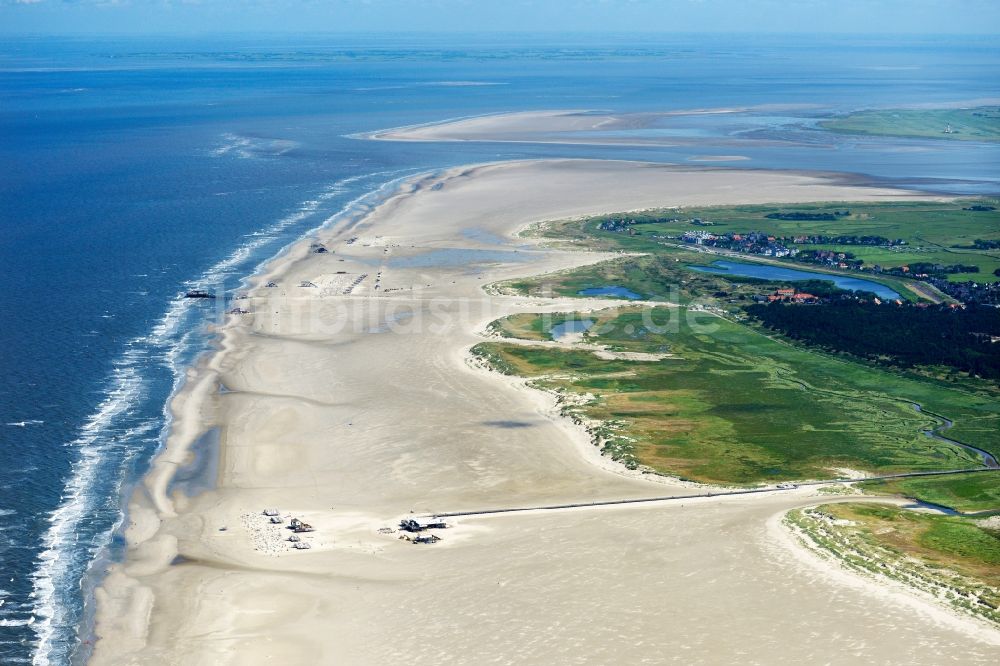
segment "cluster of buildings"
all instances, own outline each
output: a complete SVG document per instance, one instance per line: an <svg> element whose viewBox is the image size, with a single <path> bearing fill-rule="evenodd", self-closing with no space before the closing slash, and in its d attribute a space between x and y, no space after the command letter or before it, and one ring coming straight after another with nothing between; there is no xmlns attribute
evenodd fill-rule
<svg viewBox="0 0 1000 666"><path fill-rule="evenodd" d="M892 240L877 236L841 236L803 235L791 237L771 235L763 232L753 231L742 233L716 233L706 230L690 230L681 235L681 240L686 243L724 249L749 254L779 258L790 257L802 262L820 264L842 269L860 269L864 260L856 259L852 253L825 249L800 249L793 246L802 244L817 245L823 244L840 245L863 245L889 248L907 244L902 240Z"/></svg>
<svg viewBox="0 0 1000 666"><path fill-rule="evenodd" d="M953 282L941 277L930 276L925 280L940 291L965 304L989 305L995 307L1000 307L1000 282L979 282L973 281Z"/></svg>
<svg viewBox="0 0 1000 666"><path fill-rule="evenodd" d="M806 292L801 292L793 288L780 288L770 294L753 296L753 300L758 303L770 303L779 302L799 304L811 304L826 303L836 300L855 300L861 302L866 302L865 298L849 294L843 294L836 296L819 296ZM901 306L905 303L901 299L885 300L875 297L871 300L875 305L892 304Z"/></svg>
<svg viewBox="0 0 1000 666"><path fill-rule="evenodd" d="M816 303L820 300L818 296L804 292L798 292L794 289L790 288L785 288L777 290L766 297L766 302L774 302L778 301L782 302L803 303Z"/></svg>
<svg viewBox="0 0 1000 666"><path fill-rule="evenodd" d="M943 265L920 262L912 266L885 267L878 265L866 265L851 252L809 247L801 248L795 246L842 245L880 247L902 252L908 244L904 239L892 239L876 235L846 235L830 236L818 234L789 236L778 236L758 231L738 232L715 232L710 229L715 223L701 218L693 218L686 221L699 229L686 230L679 238L684 243L773 258L788 258L800 263L814 264L841 270L853 270L894 275L926 281L944 293L962 302L1000 306L1000 283L949 281L945 275L953 273L974 273L979 271L977 266ZM601 222L600 229L607 231L635 234L634 225L656 222L681 222L676 218L638 218L612 218ZM815 296L799 299L795 293L788 294L774 293L767 299L808 303L818 300ZM768 215L777 219L827 219L814 214L785 213ZM849 211L836 211L831 217L848 215Z"/></svg>
<svg viewBox="0 0 1000 666"><path fill-rule="evenodd" d="M601 222L598 227L600 230L613 232L634 234L633 225L638 225L656 223L678 223L682 221L678 218L659 217L646 215L637 215L639 216L628 218L617 218L611 217ZM687 223L698 226L713 226L713 222L699 218L690 218Z"/></svg>
<svg viewBox="0 0 1000 666"><path fill-rule="evenodd" d="M719 234L704 230L692 230L684 233L681 237L682 242L698 245L707 246L750 254L773 257L782 257L795 256L799 253L799 249L789 248L777 237L760 232L753 231L745 233L727 233Z"/></svg>
<svg viewBox="0 0 1000 666"><path fill-rule="evenodd" d="M870 268L862 266L861 270L869 270L874 273L893 275L911 278L929 283L941 292L965 304L976 304L1000 307L1000 283L983 281L952 281L947 278L948 274L967 273L978 273L978 266L956 264L952 265L929 264L925 262L920 263L895 267L883 267L876 264Z"/></svg>
<svg viewBox="0 0 1000 666"><path fill-rule="evenodd" d="M855 259L853 255L849 253L832 251L833 250L805 250L798 254L798 260L807 263L813 263L841 269L860 269L863 264L863 260Z"/></svg>
<svg viewBox="0 0 1000 666"><path fill-rule="evenodd" d="M400 521L399 528L402 532L408 532L415 536L402 535L399 537L415 544L432 544L441 540L441 537L433 534L422 534L431 529L443 529L449 526L442 517L421 517L405 518Z"/></svg>
<svg viewBox="0 0 1000 666"><path fill-rule="evenodd" d="M307 550L312 548L312 544L302 539L301 534L309 533L315 531L314 527L298 518L292 517L287 528L293 532L286 540L291 543L292 548L299 550ZM278 509L273 508L263 509L263 515L268 517L269 523L273 525L283 525L285 520Z"/></svg>

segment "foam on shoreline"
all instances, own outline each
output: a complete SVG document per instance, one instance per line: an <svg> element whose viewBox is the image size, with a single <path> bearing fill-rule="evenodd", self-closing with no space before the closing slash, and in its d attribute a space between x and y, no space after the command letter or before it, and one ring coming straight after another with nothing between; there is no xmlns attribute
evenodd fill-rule
<svg viewBox="0 0 1000 666"><path fill-rule="evenodd" d="M44 546L32 575L33 603L29 618L10 620L29 627L36 633L33 662L42 666L64 659L77 630L87 638L92 620L88 591L99 585L108 548L127 514L99 528L89 526L111 497L128 494L136 481L122 476L131 461L165 440L172 427L172 414L165 405L161 421L155 418L138 419L135 413L146 398L150 381L146 371L150 365L163 366L172 378L171 400L184 386L188 364L204 343L199 325L192 326L191 318L196 316L197 303L178 293L148 334L129 340L121 357L114 362L105 397L81 429L78 437L67 445L79 451L61 503L48 517L49 526L43 538ZM409 170L358 175L331 184L296 210L263 229L245 236L238 248L186 285L185 289L221 290L255 255L322 210L323 205L349 192L359 181L413 171ZM367 191L347 204L339 213L326 218L310 232L320 229L350 212L373 193ZM62 596L82 584L84 599L81 620L72 600ZM86 530L95 529L90 547L78 557L73 557L81 534L88 535ZM219 315L224 303L221 292L216 302ZM105 487L98 492L95 487L99 480Z"/></svg>

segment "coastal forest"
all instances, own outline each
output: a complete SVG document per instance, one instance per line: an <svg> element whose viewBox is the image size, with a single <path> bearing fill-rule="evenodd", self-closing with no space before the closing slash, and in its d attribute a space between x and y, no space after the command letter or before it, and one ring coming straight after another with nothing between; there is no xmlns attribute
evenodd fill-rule
<svg viewBox="0 0 1000 666"><path fill-rule="evenodd" d="M1000 337L1000 309L986 306L951 307L946 305L929 307L880 305L870 301L836 300L819 307L805 307L782 303L756 304L746 307L747 313L771 330L779 332L790 339L821 347L826 350L849 353L872 361L909 368L917 366L947 366L977 377L995 380L1000 379L1000 344L994 341Z"/></svg>

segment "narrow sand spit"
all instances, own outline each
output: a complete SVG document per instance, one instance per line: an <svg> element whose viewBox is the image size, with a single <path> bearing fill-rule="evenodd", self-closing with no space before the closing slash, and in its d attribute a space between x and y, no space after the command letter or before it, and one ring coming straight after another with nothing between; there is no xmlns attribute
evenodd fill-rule
<svg viewBox="0 0 1000 666"><path fill-rule="evenodd" d="M769 547L767 520L785 509L819 501L804 491L633 507L458 519L435 546L416 546L385 530L410 513L665 495L663 486L598 463L584 433L553 416L552 397L473 366L467 352L492 318L538 308L534 298L483 295L484 284L598 261L605 255L526 248L523 239L497 242L525 224L554 218L652 206L904 198L905 192L839 186L817 177L784 173L689 170L637 163L560 160L472 166L416 178L351 229L334 227L269 264L251 292L250 315L230 317L218 352L195 370L171 406L176 421L166 448L130 505L127 558L113 569L98 594L96 664L381 664L400 659L462 664L638 663L994 663L996 647L958 626L944 624L825 575L801 573ZM200 434L215 426L221 435L218 488L191 498L171 491L171 478ZM295 516L317 528L301 536L312 548L294 551L286 525ZM284 523L273 526L260 512L273 506ZM309 249L317 239L330 251L319 255ZM700 491L680 484L670 494Z"/></svg>
<svg viewBox="0 0 1000 666"><path fill-rule="evenodd" d="M673 117L738 114L753 111L781 112L811 107L807 105L766 105L755 107L739 107L631 113L611 113L592 110L560 109L489 114L393 128L358 135L363 138L394 141L475 141L625 145L686 146L704 147L707 138L685 136L681 133L659 132L636 133L631 130L646 130L669 129ZM719 136L715 141L716 145L731 145L776 143L789 144L790 140L766 140ZM737 154L715 155L697 154L687 159L694 162L723 162L742 161L750 158Z"/></svg>

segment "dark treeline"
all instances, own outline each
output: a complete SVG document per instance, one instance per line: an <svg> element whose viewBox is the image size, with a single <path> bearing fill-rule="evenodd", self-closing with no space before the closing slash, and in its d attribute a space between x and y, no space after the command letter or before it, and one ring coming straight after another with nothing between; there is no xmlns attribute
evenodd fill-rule
<svg viewBox="0 0 1000 666"><path fill-rule="evenodd" d="M980 269L975 265L965 265L961 264L945 265L926 262L911 262L908 267L910 273L917 274L927 274L932 275L966 273L978 273Z"/></svg>
<svg viewBox="0 0 1000 666"><path fill-rule="evenodd" d="M800 235L790 237L797 242L804 242L814 244L855 245L880 246L893 246L907 244L901 239L897 239L893 240L888 238L876 235L840 235L836 236L818 235Z"/></svg>
<svg viewBox="0 0 1000 666"><path fill-rule="evenodd" d="M800 211L786 212L776 212L765 215L766 218L773 219L797 221L833 221L842 216L850 216L850 210L844 211L835 211L831 213L825 212L804 212Z"/></svg>
<svg viewBox="0 0 1000 666"><path fill-rule="evenodd" d="M948 366L983 378L1000 379L1000 343L991 342L991 337L1000 336L1000 309L988 307L949 308L945 306L926 307L877 305L871 302L836 301L820 306L809 306L774 304L748 306L746 311L768 328L800 341L832 350L905 367L920 366Z"/></svg>

